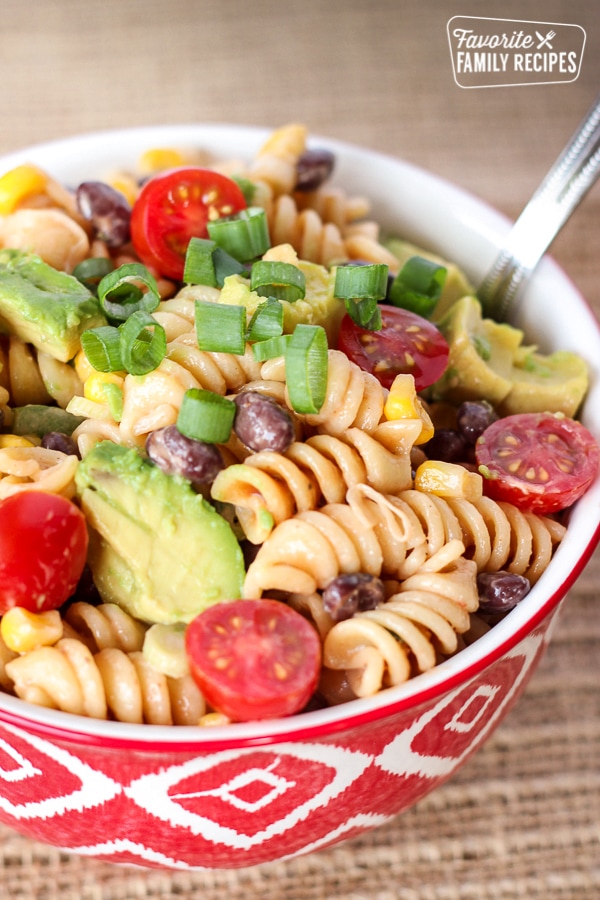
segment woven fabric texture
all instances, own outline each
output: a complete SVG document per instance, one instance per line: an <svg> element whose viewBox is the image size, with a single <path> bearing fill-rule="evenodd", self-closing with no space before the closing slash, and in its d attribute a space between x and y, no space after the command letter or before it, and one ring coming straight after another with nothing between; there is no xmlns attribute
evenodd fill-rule
<svg viewBox="0 0 600 900"><path fill-rule="evenodd" d="M519 0L489 0L485 16L580 24L588 34L580 77L570 84L479 90L462 90L453 80L445 25L453 14L482 16L482 3L464 0L458 8L448 2L308 0L302 3L172 0L108 0L98 3L3 0L0 36L0 153L69 134L132 125L191 122L228 122L273 127L295 120L306 123L311 132L358 143L408 160L456 182L514 219L593 99L600 83L600 31L594 6L585 0L530 0L525 16ZM225 900L367 900L596 900L600 895L600 622L598 607L600 555L596 553L569 597L539 669L522 698L487 744L444 786L413 809L367 835L303 858L238 871L168 872L116 867L44 847L0 825L0 897L12 900ZM553 245L553 254L600 315L598 257L600 193L594 190Z"/></svg>

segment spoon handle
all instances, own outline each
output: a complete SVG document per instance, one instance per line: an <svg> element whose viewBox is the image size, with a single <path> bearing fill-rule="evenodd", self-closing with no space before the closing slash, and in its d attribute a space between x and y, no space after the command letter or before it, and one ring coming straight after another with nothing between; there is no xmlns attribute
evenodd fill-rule
<svg viewBox="0 0 600 900"><path fill-rule="evenodd" d="M505 320L518 292L562 227L600 175L600 95L593 105L515 222L499 254L477 292L485 315L500 321Z"/></svg>

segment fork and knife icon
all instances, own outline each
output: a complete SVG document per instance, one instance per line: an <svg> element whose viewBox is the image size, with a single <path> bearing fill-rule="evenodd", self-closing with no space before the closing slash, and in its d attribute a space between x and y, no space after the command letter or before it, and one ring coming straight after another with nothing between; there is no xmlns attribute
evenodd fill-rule
<svg viewBox="0 0 600 900"><path fill-rule="evenodd" d="M552 49L552 45L550 42L556 35L555 31L551 30L547 33L545 38L537 29L535 33L537 37L539 42L536 49L539 49L546 45L550 49Z"/></svg>

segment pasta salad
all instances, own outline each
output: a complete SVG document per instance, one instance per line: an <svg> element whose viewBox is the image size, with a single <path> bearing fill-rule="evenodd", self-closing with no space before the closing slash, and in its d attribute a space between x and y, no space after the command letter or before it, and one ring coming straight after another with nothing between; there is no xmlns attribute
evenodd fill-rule
<svg viewBox="0 0 600 900"><path fill-rule="evenodd" d="M209 158L198 148L149 148L134 171L107 172L104 179L67 187L36 166L23 164L0 177L0 688L27 701L79 715L150 724L203 725L280 717L376 694L433 668L481 636L518 604L545 570L566 529L565 511L586 491L598 471L599 446L576 417L588 387L587 365L574 352L540 354L514 326L486 319L465 273L456 264L381 229L370 217L369 201L334 187L334 154L310 145L306 128L292 123L273 132L250 163Z"/></svg>

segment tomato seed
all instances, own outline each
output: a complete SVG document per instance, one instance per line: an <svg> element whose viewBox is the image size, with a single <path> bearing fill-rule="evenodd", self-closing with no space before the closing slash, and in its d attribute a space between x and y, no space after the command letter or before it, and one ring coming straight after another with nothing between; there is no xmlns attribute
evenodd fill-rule
<svg viewBox="0 0 600 900"><path fill-rule="evenodd" d="M214 667L219 670L223 670L227 668L230 664L230 660L224 657L219 657L214 660Z"/></svg>
<svg viewBox="0 0 600 900"><path fill-rule="evenodd" d="M285 667L280 663L276 661L274 664L273 669L275 675L278 680L282 681L287 679L288 673Z"/></svg>

